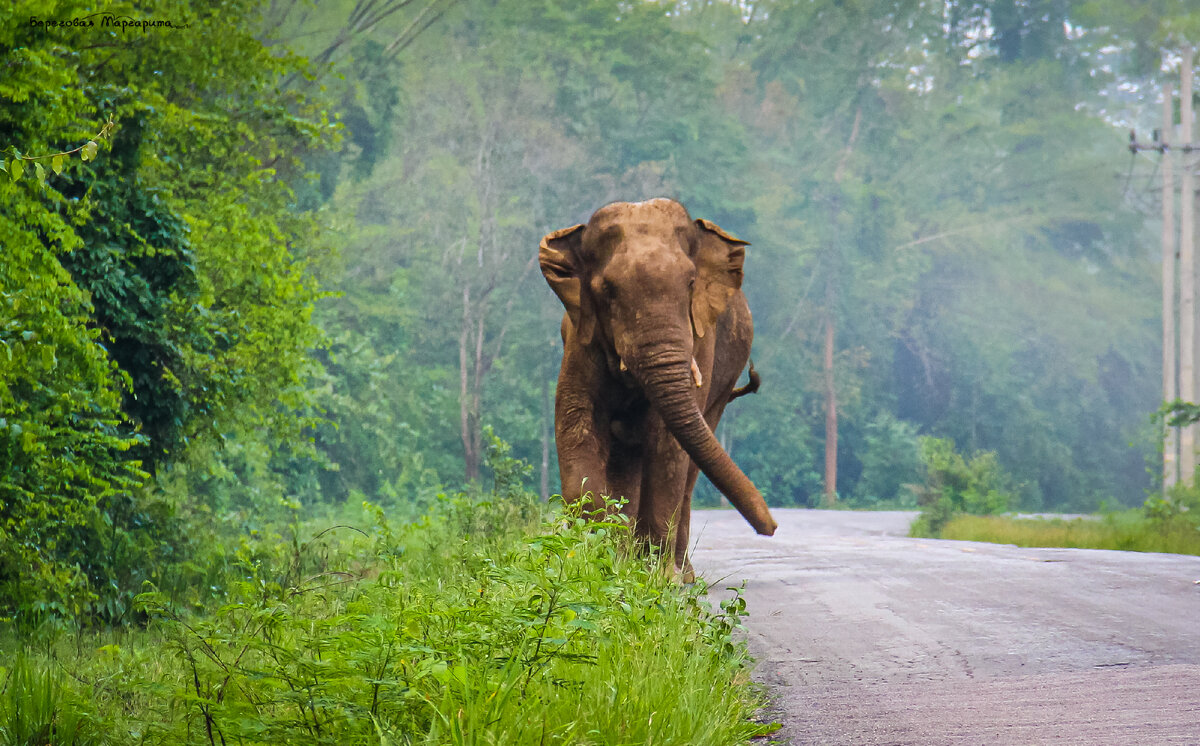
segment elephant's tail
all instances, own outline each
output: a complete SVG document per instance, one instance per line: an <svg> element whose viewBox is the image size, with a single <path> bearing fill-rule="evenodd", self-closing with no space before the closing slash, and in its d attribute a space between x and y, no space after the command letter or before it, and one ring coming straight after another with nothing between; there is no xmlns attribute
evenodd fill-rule
<svg viewBox="0 0 1200 746"><path fill-rule="evenodd" d="M748 375L748 383L733 390L729 399L730 402L744 395L757 393L760 387L761 381L761 377L757 372L751 359L749 364Z"/></svg>

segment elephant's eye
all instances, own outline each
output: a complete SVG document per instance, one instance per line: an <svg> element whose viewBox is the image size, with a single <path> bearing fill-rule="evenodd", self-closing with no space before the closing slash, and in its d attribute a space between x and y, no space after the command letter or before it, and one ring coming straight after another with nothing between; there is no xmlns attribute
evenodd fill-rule
<svg viewBox="0 0 1200 746"><path fill-rule="evenodd" d="M607 280L602 280L600 290L603 296L610 299L615 297L617 293L616 286L611 282Z"/></svg>

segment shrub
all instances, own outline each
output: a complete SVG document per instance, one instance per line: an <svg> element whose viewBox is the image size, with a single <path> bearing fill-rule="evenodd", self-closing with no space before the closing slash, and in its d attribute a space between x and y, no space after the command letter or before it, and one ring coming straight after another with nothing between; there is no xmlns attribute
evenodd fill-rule
<svg viewBox="0 0 1200 746"><path fill-rule="evenodd" d="M994 452L977 452L968 459L958 453L952 440L927 437L920 440L921 458L925 472L924 483L913 487L922 512L911 528L912 536L938 537L946 524L957 514L992 515L1006 511L1016 502L1011 486L1011 480L1002 470Z"/></svg>

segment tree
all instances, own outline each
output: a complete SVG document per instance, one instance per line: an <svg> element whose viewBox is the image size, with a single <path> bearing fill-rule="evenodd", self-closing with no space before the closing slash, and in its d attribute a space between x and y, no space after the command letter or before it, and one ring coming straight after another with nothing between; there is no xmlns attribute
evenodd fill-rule
<svg viewBox="0 0 1200 746"><path fill-rule="evenodd" d="M333 130L304 99L275 90L279 77L305 64L295 57L270 54L251 34L254 6L236 3L197 11L183 3L161 2L148 14L123 4L110 8L113 17L170 19L172 25L132 29L100 23L98 28L27 22L41 11L26 2L1 13L0 54L4 61L6 106L0 108L0 139L8 158L3 217L8 235L4 292L14 298L5 328L25 343L41 341L36 351L20 347L1 418L16 429L3 478L11 495L39 495L39 501L12 504L11 531L44 531L64 514L74 515L53 538L30 544L52 584L18 574L0 600L6 610L53 602L59 612L80 613L90 601L110 615L125 613L110 603L115 596L128 597L153 570L154 556L118 557L113 542L141 531L165 530L152 494L138 489L143 469L157 472L186 460L190 447L234 436L287 438L303 428L294 413L308 401L309 350L320 338L309 318L317 291L305 252L314 239L311 217L292 213L289 181L301 177L300 149L323 147ZM37 185L20 180L22 156L65 151L107 121L114 123L110 139L88 146L95 158L65 168ZM58 6L56 19L88 16L87 8ZM12 514L20 505L37 519L23 523ZM156 537L136 549L153 554ZM31 418L34 403L49 409ZM221 36L192 31L217 27ZM68 585L72 607L61 604ZM116 562L138 566L132 575Z"/></svg>

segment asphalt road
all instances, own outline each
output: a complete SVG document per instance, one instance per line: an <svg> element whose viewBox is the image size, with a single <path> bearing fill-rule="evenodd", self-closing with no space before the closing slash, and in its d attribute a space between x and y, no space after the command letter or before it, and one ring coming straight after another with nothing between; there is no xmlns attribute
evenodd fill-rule
<svg viewBox="0 0 1200 746"><path fill-rule="evenodd" d="M905 538L912 513L772 510L780 525L775 537L759 537L734 511L697 511L692 517L693 562L698 572L717 590L746 581L748 646L759 662L755 676L769 688L775 704L769 715L784 724L776 739L794 746L856 744L887 746L995 745L1146 746L1200 743L1200 557L1067 549L1022 549L1013 546Z"/></svg>

